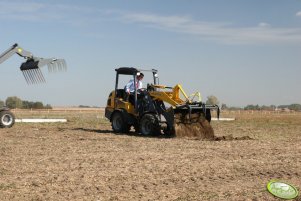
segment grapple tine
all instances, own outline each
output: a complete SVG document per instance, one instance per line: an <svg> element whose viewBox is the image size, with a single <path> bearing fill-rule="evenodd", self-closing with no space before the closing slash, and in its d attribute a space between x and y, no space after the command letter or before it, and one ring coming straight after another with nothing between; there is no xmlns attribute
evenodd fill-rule
<svg viewBox="0 0 301 201"><path fill-rule="evenodd" d="M50 64L47 64L48 69L48 73L49 71L51 74L52 70Z"/></svg>
<svg viewBox="0 0 301 201"><path fill-rule="evenodd" d="M29 81L29 78L26 71L22 71L24 77L28 85L29 83L30 85Z"/></svg>
<svg viewBox="0 0 301 201"><path fill-rule="evenodd" d="M35 69L31 71L32 73L32 77L34 81L35 84L39 82L40 81L39 78L38 70L36 69Z"/></svg>
<svg viewBox="0 0 301 201"><path fill-rule="evenodd" d="M35 68L34 70L30 70L30 73L32 77L33 84L39 83L38 82Z"/></svg>
<svg viewBox="0 0 301 201"><path fill-rule="evenodd" d="M32 76L33 81L34 85L36 83L38 83L37 76L36 69L32 69L34 70L30 70L30 72Z"/></svg>
<svg viewBox="0 0 301 201"><path fill-rule="evenodd" d="M29 84L33 84L32 81L32 76L29 70L27 70L25 71L28 77L28 82Z"/></svg>
<svg viewBox="0 0 301 201"><path fill-rule="evenodd" d="M63 71L66 71L67 65L66 66L66 61L64 60L62 60Z"/></svg>
<svg viewBox="0 0 301 201"><path fill-rule="evenodd" d="M39 68L34 70L35 72L35 78L36 82L41 82L39 83L45 82L44 76L43 75L40 69Z"/></svg>
<svg viewBox="0 0 301 201"><path fill-rule="evenodd" d="M48 68L48 72L53 73L64 71L66 71L66 63L64 59L54 59L54 60L47 64Z"/></svg>
<svg viewBox="0 0 301 201"><path fill-rule="evenodd" d="M57 72L57 70L54 62L50 62L52 63L49 63L48 67L50 68L48 68L49 72L53 73Z"/></svg>
<svg viewBox="0 0 301 201"><path fill-rule="evenodd" d="M58 69L58 71L62 71L61 68L61 62L59 60L56 64Z"/></svg>
<svg viewBox="0 0 301 201"><path fill-rule="evenodd" d="M60 71L66 71L64 69L64 65L63 61L60 61L59 65Z"/></svg>
<svg viewBox="0 0 301 201"><path fill-rule="evenodd" d="M60 63L60 71L65 71L64 68L64 64L62 60Z"/></svg>
<svg viewBox="0 0 301 201"><path fill-rule="evenodd" d="M43 75L41 70L39 68L35 68L37 69L23 70L22 72L25 79L28 85L29 84L34 84L41 83L45 82L45 79Z"/></svg>
<svg viewBox="0 0 301 201"><path fill-rule="evenodd" d="M41 70L39 69L38 68L38 73L40 77L41 82L46 82Z"/></svg>
<svg viewBox="0 0 301 201"><path fill-rule="evenodd" d="M53 73L57 72L56 71L55 65L52 63L50 65Z"/></svg>
<svg viewBox="0 0 301 201"><path fill-rule="evenodd" d="M55 72L58 72L59 71L57 62L53 62L55 63L52 63L53 67L55 70Z"/></svg>
<svg viewBox="0 0 301 201"><path fill-rule="evenodd" d="M59 61L55 62L54 64L57 71L58 73L60 70Z"/></svg>
<svg viewBox="0 0 301 201"><path fill-rule="evenodd" d="M27 73L29 78L30 84L34 84L34 80L31 70L26 70L26 74Z"/></svg>

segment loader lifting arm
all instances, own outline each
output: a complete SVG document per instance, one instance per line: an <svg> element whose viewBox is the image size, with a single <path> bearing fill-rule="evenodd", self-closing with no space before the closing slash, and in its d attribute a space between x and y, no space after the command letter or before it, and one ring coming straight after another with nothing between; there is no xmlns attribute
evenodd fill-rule
<svg viewBox="0 0 301 201"><path fill-rule="evenodd" d="M32 56L34 55L30 52L22 48L16 43L0 55L0 64L7 60L8 59L15 54L17 54L27 60L25 61L27 62L22 63L20 67L20 69L22 72L28 84L33 84L42 82L46 82L45 81L44 77L40 68L46 65L48 66L48 71L50 72L65 71L66 69L66 63L64 59L50 58L46 58L46 59L38 57Z"/></svg>
<svg viewBox="0 0 301 201"><path fill-rule="evenodd" d="M173 116L177 113L186 118L186 120L191 120L193 113L197 113L202 114L210 123L211 119L211 110L216 110L217 114L217 118L219 118L220 112L218 105L214 105L206 104L201 101L201 96L199 91L189 96L185 92L181 85L179 83L173 87L169 87L162 85L150 85L151 88L156 89L156 88L161 90L153 90L149 92L150 96L155 100L166 102L172 106L172 112L167 110L164 114L170 127L174 127L174 122L167 119L174 119L167 116ZM196 97L198 97L198 101L192 100Z"/></svg>

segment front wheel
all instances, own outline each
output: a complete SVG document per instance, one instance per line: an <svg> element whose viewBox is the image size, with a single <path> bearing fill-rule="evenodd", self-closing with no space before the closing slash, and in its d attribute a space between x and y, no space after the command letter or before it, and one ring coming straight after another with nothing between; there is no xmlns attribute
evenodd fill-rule
<svg viewBox="0 0 301 201"><path fill-rule="evenodd" d="M9 111L1 111L0 114L0 127L3 128L9 128L13 126L15 122L15 116Z"/></svg>
<svg viewBox="0 0 301 201"><path fill-rule="evenodd" d="M140 125L140 130L141 134L146 135L159 135L161 130L160 127L158 119L155 114L146 114L141 118Z"/></svg>
<svg viewBox="0 0 301 201"><path fill-rule="evenodd" d="M129 132L130 128L125 121L125 120L121 112L115 112L112 117L112 127L113 131L119 133L123 133L121 132L125 133Z"/></svg>

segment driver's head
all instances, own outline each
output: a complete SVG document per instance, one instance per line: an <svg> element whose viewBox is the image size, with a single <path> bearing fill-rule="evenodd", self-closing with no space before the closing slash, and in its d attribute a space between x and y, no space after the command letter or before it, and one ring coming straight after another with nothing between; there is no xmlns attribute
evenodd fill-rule
<svg viewBox="0 0 301 201"><path fill-rule="evenodd" d="M138 76L137 74L137 79L140 80L142 80L144 76L143 72L142 74L141 72Z"/></svg>

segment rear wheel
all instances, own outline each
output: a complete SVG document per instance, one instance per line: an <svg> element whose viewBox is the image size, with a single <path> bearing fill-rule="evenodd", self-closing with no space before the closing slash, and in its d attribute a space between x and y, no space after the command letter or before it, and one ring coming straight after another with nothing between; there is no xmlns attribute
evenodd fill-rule
<svg viewBox="0 0 301 201"><path fill-rule="evenodd" d="M124 132L125 133L129 132L130 128L130 126L128 126L121 112L115 112L112 117L112 128L114 132L120 133Z"/></svg>
<svg viewBox="0 0 301 201"><path fill-rule="evenodd" d="M9 128L13 126L15 122L15 116L9 111L1 111L0 114L0 127L3 128Z"/></svg>
<svg viewBox="0 0 301 201"><path fill-rule="evenodd" d="M159 135L160 133L160 127L158 119L154 114L145 114L142 118L140 122L140 130L141 134L146 135Z"/></svg>

